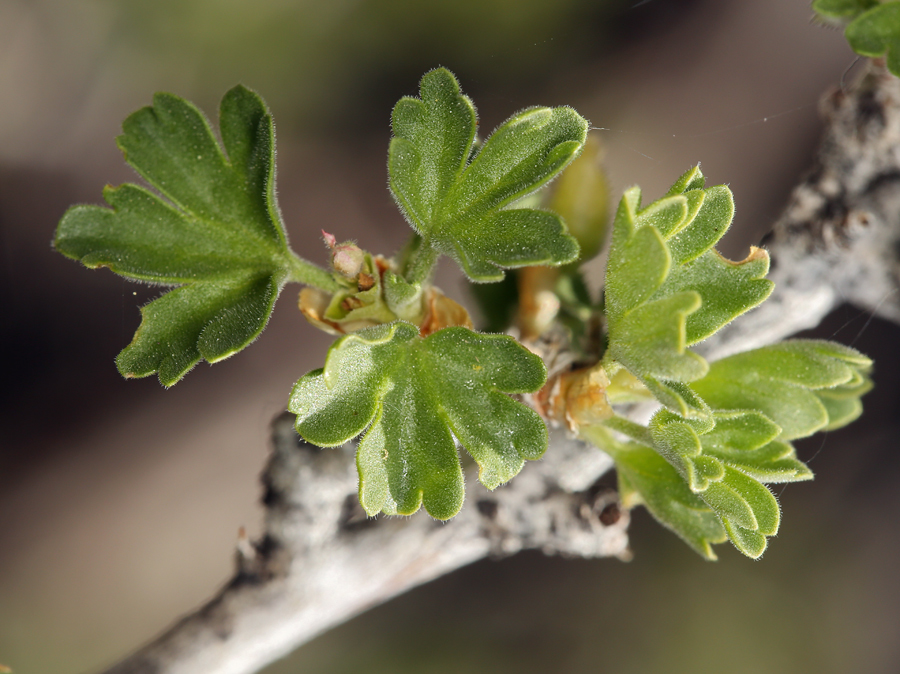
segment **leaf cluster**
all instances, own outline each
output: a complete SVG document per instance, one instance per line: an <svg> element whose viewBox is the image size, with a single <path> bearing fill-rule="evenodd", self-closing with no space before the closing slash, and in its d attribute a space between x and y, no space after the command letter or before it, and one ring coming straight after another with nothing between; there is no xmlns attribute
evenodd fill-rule
<svg viewBox="0 0 900 674"><path fill-rule="evenodd" d="M735 206L730 189L722 185L704 189L705 179L697 166L680 177L664 197L642 208L640 188L626 190L615 215L606 275L605 304L609 344L604 360L613 369L620 364L639 379L661 402L682 415L702 417L709 413L684 384L701 378L709 371L707 362L687 348L713 334L732 319L762 302L770 293L774 284L764 278L769 266L768 255L762 249L753 249L747 259L737 263L724 259L713 247L731 225Z"/></svg>
<svg viewBox="0 0 900 674"><path fill-rule="evenodd" d="M759 557L780 525L780 509L767 484L811 479L812 473L797 457L792 440L849 423L861 413L860 397L869 389L869 359L854 350L826 342L797 340L709 362L690 349L771 294L766 251L754 248L742 262L727 261L714 248L733 221L732 191L722 185L707 187L698 166L684 173L663 197L644 206L640 188L627 189L613 218L602 302L594 300L577 266L600 251L607 233L607 189L594 144L549 199L537 191L560 174L583 150L589 123L569 107L533 107L514 114L483 141L478 138L476 110L451 73L440 67L421 78L418 97L403 97L394 108L388 166L390 190L414 235L395 258L386 258L325 233L331 268L321 268L290 250L275 196L274 133L272 118L259 96L239 85L226 94L219 109L219 143L209 123L193 105L168 93L126 119L117 144L150 188L129 184L103 191L107 206L79 205L68 210L59 225L54 244L62 254L131 279L168 286L169 290L143 308L141 326L116 363L126 378L157 374L165 386L174 384L201 359L214 363L242 349L260 334L283 287L301 282L300 309L312 324L338 335L322 367L299 378L289 398L298 433L312 443L331 448L358 437L359 500L368 514L410 515L423 506L431 516L444 520L457 514L464 500L463 447L479 469L479 481L493 490L547 450L547 421L561 421L614 456L622 499L628 507L641 504L706 558L715 558L711 545L729 539L744 555ZM443 254L454 260L474 284L496 284L481 296L496 314L518 314L519 333L533 350L509 336L474 332L466 311L430 284L434 266ZM548 332L568 335L570 368L556 368L549 383L540 340ZM617 415L613 406L643 398L662 404L646 427ZM886 5L819 0L817 9L858 21ZM512 396L532 394L532 408Z"/></svg>
<svg viewBox="0 0 900 674"><path fill-rule="evenodd" d="M631 436L637 443L615 443L601 433L599 443L615 457L624 501L643 504L661 521L707 558L715 558L711 545L728 539L745 555L758 558L780 525L778 501L764 484L812 479L812 472L797 459L791 440L847 424L862 412L859 397L869 389L869 360L854 350L827 342L797 340L735 355L710 364L688 348L766 299L773 285L763 278L769 266L766 252L754 248L746 260L736 263L723 259L712 247L732 222L733 204L730 191L724 185L706 189L698 168L683 174L664 197L643 208L637 187L625 193L615 218L607 272L606 303L609 345L603 361L610 372L622 367L664 405L645 428L613 418L607 425Z"/></svg>
<svg viewBox="0 0 900 674"><path fill-rule="evenodd" d="M240 85L225 95L219 112L220 145L203 113L176 95L161 94L126 120L118 143L127 161L156 191L130 183L104 192L108 206L75 206L62 217L54 243L58 250L92 268L105 267L128 278L175 287L142 308L143 321L131 344L117 358L118 369L126 378L157 374L164 385L173 385L201 359L214 363L245 347L262 332L281 289L290 281L307 284L299 299L302 312L318 327L347 335L334 343L323 368L300 379L290 399L301 435L323 446L341 444L365 431L359 447L360 495L366 511L411 514L422 503L435 518L450 518L460 509L463 495L462 471L456 448L458 440L479 464L481 481L491 489L515 476L525 460L538 458L546 448L548 431L536 413L507 395L537 391L547 376L541 360L511 338L474 333L465 311L429 284L438 255L445 254L457 261L472 281L501 281L505 269L534 264L562 264L576 259L580 248L556 213L524 206L521 201L555 177L583 149L588 123L571 108L532 107L513 115L483 142L476 139L476 111L451 72L439 67L422 77L419 98L402 98L394 108L388 163L391 191L416 233L399 262L377 257L326 234L332 253L332 270L321 269L290 251L275 196L274 130L271 116L258 96Z"/></svg>

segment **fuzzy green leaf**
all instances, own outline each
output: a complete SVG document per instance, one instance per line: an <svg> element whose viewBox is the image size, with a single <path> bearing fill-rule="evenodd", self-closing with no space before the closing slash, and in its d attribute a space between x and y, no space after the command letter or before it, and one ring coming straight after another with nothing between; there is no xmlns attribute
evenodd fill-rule
<svg viewBox="0 0 900 674"><path fill-rule="evenodd" d="M730 467L725 467L724 475L721 481L714 483L700 496L720 518L731 541L740 552L755 559L761 556L767 545L767 537L777 534L780 523L780 510L776 499L769 489L754 479Z"/></svg>
<svg viewBox="0 0 900 674"><path fill-rule="evenodd" d="M83 205L70 208L61 220L54 243L57 250L89 267L108 267L121 276L168 285L182 285L142 308L142 323L131 344L122 351L116 363L125 377L141 377L157 372L164 386L174 384L201 359L213 362L228 357L254 340L265 326L274 303L291 270L290 256L274 195L274 142L272 120L260 97L240 85L226 93L220 108L220 127L225 153L220 148L207 121L196 107L172 94L156 94L153 107L143 108L126 119L118 143L128 161L163 197L132 183L103 191L110 208Z"/></svg>
<svg viewBox="0 0 900 674"><path fill-rule="evenodd" d="M402 212L426 244L457 261L472 281L487 282L503 279L503 269L539 264L559 265L574 260L578 254L578 243L566 233L561 219L553 213L525 208L507 208L513 202L539 188L561 171L583 149L588 123L571 108L528 108L506 121L473 153L477 118L471 101L461 93L456 77L441 67L426 74L420 82L420 98L403 97L394 108L392 122L394 135L389 150L390 189Z"/></svg>
<svg viewBox="0 0 900 674"><path fill-rule="evenodd" d="M538 459L547 448L547 429L538 414L502 393L534 392L543 384L547 373L541 360L507 336L478 334L464 328L446 328L423 339L411 324L396 322L359 331L338 340L329 351L324 369L309 373L296 383L288 408L297 415L297 430L303 438L323 447L343 444L368 428L358 447L357 462L360 475L360 500L367 513L412 514L423 504L431 516L445 520L457 514L463 502L463 476L453 436L480 465L479 480L491 490L516 475L526 459Z"/></svg>
<svg viewBox="0 0 900 674"><path fill-rule="evenodd" d="M636 443L621 443L610 437L591 437L588 430L588 437L610 453L616 464L619 491L622 502L628 509L643 504L657 521L674 532L706 559L713 560L717 559L711 545L727 541L727 534L718 517L700 498L689 490L685 482L672 466L650 447Z"/></svg>
<svg viewBox="0 0 900 674"><path fill-rule="evenodd" d="M655 415L650 424L651 437L657 450L685 480L689 489L705 502L720 519L732 542L743 553L754 558L760 557L766 546L766 537L777 533L781 513L774 496L761 482L766 481L795 481L811 478L811 472L797 460L790 444L773 440L782 432L778 426L759 412L717 412L711 420L686 420L664 409Z"/></svg>
<svg viewBox="0 0 900 674"><path fill-rule="evenodd" d="M777 439L781 434L781 428L761 413L754 411L720 412L715 412L715 428L700 436L703 456L717 459L726 465L736 469L763 483L777 483L801 481L811 479L812 473L807 466L797 459L795 449L790 443Z"/></svg>
<svg viewBox="0 0 900 674"><path fill-rule="evenodd" d="M768 270L768 255L756 248L745 261L734 263L723 258L712 248L730 226L734 209L731 193L724 185L705 189L699 168L692 169L679 178L665 197L641 209L641 191L634 187L624 194L615 218L606 281L606 303L609 332L608 359L619 362L642 381L662 403L684 416L702 417L706 412L703 403L687 392L684 383L694 381L706 375L707 362L686 348L708 337L737 316L761 303L771 291L772 283L763 278Z"/></svg>
<svg viewBox="0 0 900 674"><path fill-rule="evenodd" d="M705 491L713 481L721 480L724 474L722 462L703 456L700 434L712 427L713 419L692 420L686 419L666 409L662 409L654 415L649 427L655 446L662 456L673 465L686 481L692 492L697 493Z"/></svg>
<svg viewBox="0 0 900 674"><path fill-rule="evenodd" d="M886 64L891 73L900 77L900 2L887 2L871 8L856 17L846 28L845 35L852 49L861 56L874 57L885 56Z"/></svg>
<svg viewBox="0 0 900 674"><path fill-rule="evenodd" d="M856 350L830 342L814 340L793 340L734 355L713 363L706 377L690 385L712 408L727 410L758 410L781 428L780 441L808 436L817 431L849 423L859 413L859 399L871 386L866 374L872 361Z"/></svg>

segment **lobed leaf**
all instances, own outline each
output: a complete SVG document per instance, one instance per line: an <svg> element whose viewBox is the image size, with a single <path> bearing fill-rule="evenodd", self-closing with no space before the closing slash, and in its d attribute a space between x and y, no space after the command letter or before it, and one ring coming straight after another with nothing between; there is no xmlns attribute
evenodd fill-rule
<svg viewBox="0 0 900 674"><path fill-rule="evenodd" d="M655 448L685 481L689 489L708 505L720 520L732 543L743 553L753 558L759 557L767 547L766 538L777 533L781 513L774 495L761 483L795 481L811 478L811 472L796 459L793 448L787 443L775 441L782 429L762 414L754 411L715 413L711 420L686 420L663 408L651 419L650 430Z"/></svg>
<svg viewBox="0 0 900 674"><path fill-rule="evenodd" d="M220 110L220 129L225 151L221 149L206 118L192 104L172 94L156 94L152 107L143 108L126 119L118 144L129 162L162 196L130 183L103 191L109 208L85 205L70 208L59 223L54 244L58 251L92 268L106 267L127 278L180 286L142 308L142 323L130 345L121 352L116 363L125 377L141 377L157 372L163 385L173 385L202 358L211 363L228 357L254 340L265 326L276 299L290 272L290 255L275 199L274 137L272 119L258 95L239 85L224 95Z"/></svg>
<svg viewBox="0 0 900 674"><path fill-rule="evenodd" d="M620 499L627 509L643 504L655 519L680 537L697 552L710 561L717 559L711 545L727 541L727 534L718 517L703 500L689 490L685 482L672 466L655 451L646 445L634 442L623 443L613 439L603 428L594 427L583 430L584 435L611 455L615 461Z"/></svg>
<svg viewBox="0 0 900 674"><path fill-rule="evenodd" d="M686 348L708 337L742 313L760 304L772 290L772 283L763 278L768 270L768 255L755 247L742 263L725 260L712 248L730 226L734 209L731 193L724 185L703 190L704 180L698 166L681 176L665 196L642 209L640 188L632 188L625 193L616 214L606 278L606 302L609 336L607 359L617 361L638 377L661 402L683 416L701 417L707 413L704 403L683 384L702 378L708 370L706 361Z"/></svg>
<svg viewBox="0 0 900 674"><path fill-rule="evenodd" d="M807 436L819 430L838 427L854 419L861 409L859 398L872 387L867 375L872 361L854 349L830 342L815 340L791 340L782 343L734 355L713 363L708 374L702 379L691 384L692 389L714 408L725 410L758 410L781 428L780 440L789 440Z"/></svg>
<svg viewBox="0 0 900 674"><path fill-rule="evenodd" d="M357 461L360 477L360 500L367 513L412 514L423 504L430 515L445 520L459 512L465 492L454 436L479 465L479 480L491 490L516 475L527 459L538 459L547 447L547 429L538 414L503 394L537 391L543 384L547 373L541 360L508 336L481 335L464 328L447 328L422 338L415 327L402 321L358 331L338 340L329 351L325 368L305 375L294 387L288 408L297 415L297 430L306 440L322 446L337 446L366 431L358 446Z"/></svg>
<svg viewBox="0 0 900 674"><path fill-rule="evenodd" d="M807 466L797 459L795 449L790 443L777 439L781 434L781 428L762 413L754 411L723 412L715 412L715 427L700 437L703 455L716 458L726 465L736 469L763 483L779 483L812 479L812 473Z"/></svg>
<svg viewBox="0 0 900 674"><path fill-rule="evenodd" d="M586 141L587 122L570 108L528 108L506 121L479 147L475 146L476 116L472 102L461 93L457 80L447 69L439 68L428 72L420 82L420 98L405 97L396 104L392 118L394 137L390 144L388 165L391 191L402 212L427 245L455 259L472 281L498 281L504 277L503 269L539 264L559 265L576 259L579 244L567 234L561 219L556 214L527 208L507 208L513 202L543 186L577 156Z"/></svg>

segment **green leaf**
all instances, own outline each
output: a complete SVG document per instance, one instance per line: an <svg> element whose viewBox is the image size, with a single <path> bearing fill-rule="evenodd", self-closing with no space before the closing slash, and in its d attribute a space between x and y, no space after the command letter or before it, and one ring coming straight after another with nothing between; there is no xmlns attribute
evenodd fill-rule
<svg viewBox="0 0 900 674"><path fill-rule="evenodd" d="M780 523L780 510L776 499L769 489L756 480L730 467L725 467L724 475L721 481L711 484L701 497L721 519L731 541L740 552L754 559L761 556L767 545L767 537L777 534Z"/></svg>
<svg viewBox="0 0 900 674"><path fill-rule="evenodd" d="M428 513L441 520L454 516L462 506L464 487L454 436L480 466L479 480L491 490L516 475L527 459L538 459L547 448L547 428L536 413L500 392L520 393L537 391L547 376L542 361L508 336L481 335L464 328L447 328L422 339L411 324L398 322L366 329L340 339L330 348L324 369L311 372L298 381L291 395L289 409L297 415L297 430L306 440L321 446L339 446L368 428L358 447L357 462L360 475L360 500L367 513L413 514L423 502Z"/></svg>
<svg viewBox="0 0 900 674"><path fill-rule="evenodd" d="M719 461L703 455L701 441L699 435L712 426L712 418L694 421L688 420L666 409L662 409L654 415L649 426L654 445L663 457L672 464L685 480L692 492L697 493L707 490L712 481L721 480L724 474L723 464Z"/></svg>
<svg viewBox="0 0 900 674"><path fill-rule="evenodd" d="M792 482L812 479L812 473L807 466L797 459L795 449L790 443L776 439L781 433L781 428L761 413L755 411L715 412L715 428L700 437L703 456L719 459L723 464L738 470L763 483L775 483Z"/></svg>
<svg viewBox="0 0 900 674"><path fill-rule="evenodd" d="M774 495L760 482L770 477L775 481L794 481L810 478L812 473L795 458L791 445L773 441L782 431L777 425L758 412L716 413L713 420L686 420L663 408L651 419L650 430L655 448L685 480L691 492L696 494L719 518L733 544L743 553L753 558L759 557L766 548L766 537L777 533L781 513Z"/></svg>
<svg viewBox="0 0 900 674"><path fill-rule="evenodd" d="M141 377L157 372L163 385L173 385L202 358L211 363L226 358L253 341L264 328L276 299L298 261L288 249L275 198L273 125L263 102L255 93L238 85L224 96L220 111L220 128L225 153L219 146L206 119L193 105L171 94L156 94L153 106L141 109L125 120L118 142L128 161L162 196L130 183L103 191L110 208L83 205L70 208L59 223L54 244L58 251L92 268L106 267L127 278L180 286L142 308L142 323L131 344L117 358L118 369L125 377Z"/></svg>
<svg viewBox="0 0 900 674"><path fill-rule="evenodd" d="M713 363L706 377L690 385L712 408L728 410L758 410L781 428L780 441L809 436L816 431L850 422L858 410L858 398L872 387L865 373L871 366L871 360L854 349L830 342L814 340L793 340L734 355Z"/></svg>
<svg viewBox="0 0 900 674"><path fill-rule="evenodd" d="M705 405L683 385L706 375L707 362L686 348L708 337L742 313L760 304L771 293L772 283L763 278L768 270L768 256L761 249L753 249L746 260L737 263L724 259L712 248L731 224L734 208L731 192L724 185L703 189L703 175L696 166L678 179L666 196L642 209L640 188L632 188L624 194L615 218L606 279L606 302L609 336L607 359L617 361L638 377L661 402L683 416L699 417L706 414Z"/></svg>
<svg viewBox="0 0 900 674"><path fill-rule="evenodd" d="M619 492L623 505L628 508L643 504L656 520L679 536L698 553L709 560L717 559L711 545L727 541L727 534L719 519L701 499L690 491L684 481L670 464L651 448L637 443L621 443L607 436L602 429L591 429L586 432L588 437L612 456L616 464ZM604 436L590 435L599 431Z"/></svg>
<svg viewBox="0 0 900 674"><path fill-rule="evenodd" d="M900 2L888 2L872 7L855 18L846 28L845 35L852 49L860 55L874 58L885 56L887 66L891 73L900 77Z"/></svg>
<svg viewBox="0 0 900 674"><path fill-rule="evenodd" d="M566 233L561 219L553 213L525 208L507 208L516 200L538 189L561 171L580 152L586 138L587 122L570 108L528 108L506 121L473 153L477 118L471 101L461 93L458 82L448 70L440 68L427 73L420 82L420 98L403 97L394 108L392 122L394 135L389 150L390 189L402 212L427 245L457 261L472 281L487 282L503 279L503 269L539 264L559 265L574 260L578 254L578 243Z"/></svg>

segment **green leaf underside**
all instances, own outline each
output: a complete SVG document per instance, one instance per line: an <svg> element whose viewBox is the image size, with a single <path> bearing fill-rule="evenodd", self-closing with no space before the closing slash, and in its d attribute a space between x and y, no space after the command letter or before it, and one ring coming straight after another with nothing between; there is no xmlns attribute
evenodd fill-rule
<svg viewBox="0 0 900 674"><path fill-rule="evenodd" d="M859 397L872 387L866 374L872 362L854 349L829 342L814 340L792 340L728 357L712 364L706 377L690 385L712 408L736 410L757 409L781 428L780 440L789 440L808 436L817 431L837 427L854 420L861 409Z"/></svg>
<svg viewBox="0 0 900 674"><path fill-rule="evenodd" d="M405 97L393 108L392 123L394 135L389 150L390 189L406 218L427 244L457 261L471 280L481 282L498 281L504 277L503 269L538 264L565 264L578 256L578 243L566 233L561 219L553 213L525 208L506 209L511 203L532 192L551 180L580 152L586 139L587 122L570 108L529 108L508 119L472 154L476 130L476 112L470 100L461 93L458 82L448 70L440 68L425 74L420 84L420 98Z"/></svg>
<svg viewBox="0 0 900 674"><path fill-rule="evenodd" d="M707 376L680 389L692 403L705 405L706 414L692 416L678 414L663 407L650 421L647 436L619 425L611 426L644 443L652 444L659 461L642 452L629 453L603 429L589 429L582 433L612 455L619 471L623 502L645 503L657 519L677 533L704 556L711 559L710 543L717 542L702 514L706 507L738 550L754 559L764 554L768 537L777 534L780 521L779 504L766 484L811 480L811 470L798 459L790 440L806 436L818 430L836 428L852 421L861 411L860 397L872 387L868 374L872 362L856 350L834 343L816 340L793 340L722 359L712 364ZM640 470L629 463L643 466L644 477L632 475ZM672 481L680 483L681 497L669 496L678 492ZM673 472L666 479L660 461ZM684 513L683 505L692 502L694 506ZM656 486L648 476L652 473L659 482ZM681 509L671 505L674 498Z"/></svg>
<svg viewBox="0 0 900 674"><path fill-rule="evenodd" d="M870 8L857 16L846 28L845 35L852 49L861 56L874 57L885 56L886 64L891 73L900 77L900 2L887 2Z"/></svg>
<svg viewBox="0 0 900 674"><path fill-rule="evenodd" d="M667 410L661 410L651 422L650 428L655 447L685 481L690 491L698 496L719 518L733 544L747 556L758 558L766 548L766 538L777 533L780 520L780 511L775 497L762 482L783 482L811 479L811 472L796 458L793 448L787 443L773 440L782 430L759 412L715 413L714 425L707 423L703 425L683 419Z"/></svg>
<svg viewBox="0 0 900 674"><path fill-rule="evenodd" d="M180 286L142 308L142 323L131 344L121 352L116 362L123 376L140 377L157 372L163 385L173 385L202 358L212 363L235 353L254 340L265 326L274 303L290 272L290 255L274 196L274 132L271 118L260 97L240 85L226 93L220 108L220 130L226 156L201 112L191 104L172 94L156 94L153 106L143 108L126 119L118 143L130 165L165 197L130 183L103 191L109 207L76 205L65 214L59 225L54 245L64 255L82 261L87 267L107 267L123 277Z"/></svg>
<svg viewBox="0 0 900 674"><path fill-rule="evenodd" d="M422 339L411 324L398 322L367 329L339 339L330 349L324 369L310 372L295 385L288 408L297 415L297 430L306 440L321 446L338 446L367 430L358 445L357 462L360 475L360 500L367 513L412 514L422 505L434 518L447 519L459 512L464 496L463 476L453 436L479 464L479 480L491 490L516 475L527 459L538 459L547 447L547 429L537 413L503 394L537 391L547 377L542 361L507 336L477 334L465 328L447 328Z"/></svg>
<svg viewBox="0 0 900 674"><path fill-rule="evenodd" d="M757 249L745 261L737 263L724 259L712 248L730 226L734 209L731 193L724 185L703 189L703 177L697 167L682 175L665 197L642 209L640 189L634 187L624 194L615 218L606 281L606 302L609 332L608 359L618 361L642 381L663 404L685 416L703 416L707 407L683 385L703 377L709 368L706 361L686 348L712 335L731 320L762 302L771 293L772 283L763 278L768 270L768 256Z"/></svg>
<svg viewBox="0 0 900 674"><path fill-rule="evenodd" d="M631 508L642 503L655 519L675 533L697 552L707 559L713 560L717 558L711 545L727 541L727 534L718 517L698 496L690 491L685 482L672 466L653 449L637 443L620 443L607 439L597 444L607 449L615 442L615 449L610 452L615 459L620 497L626 507Z"/></svg>

